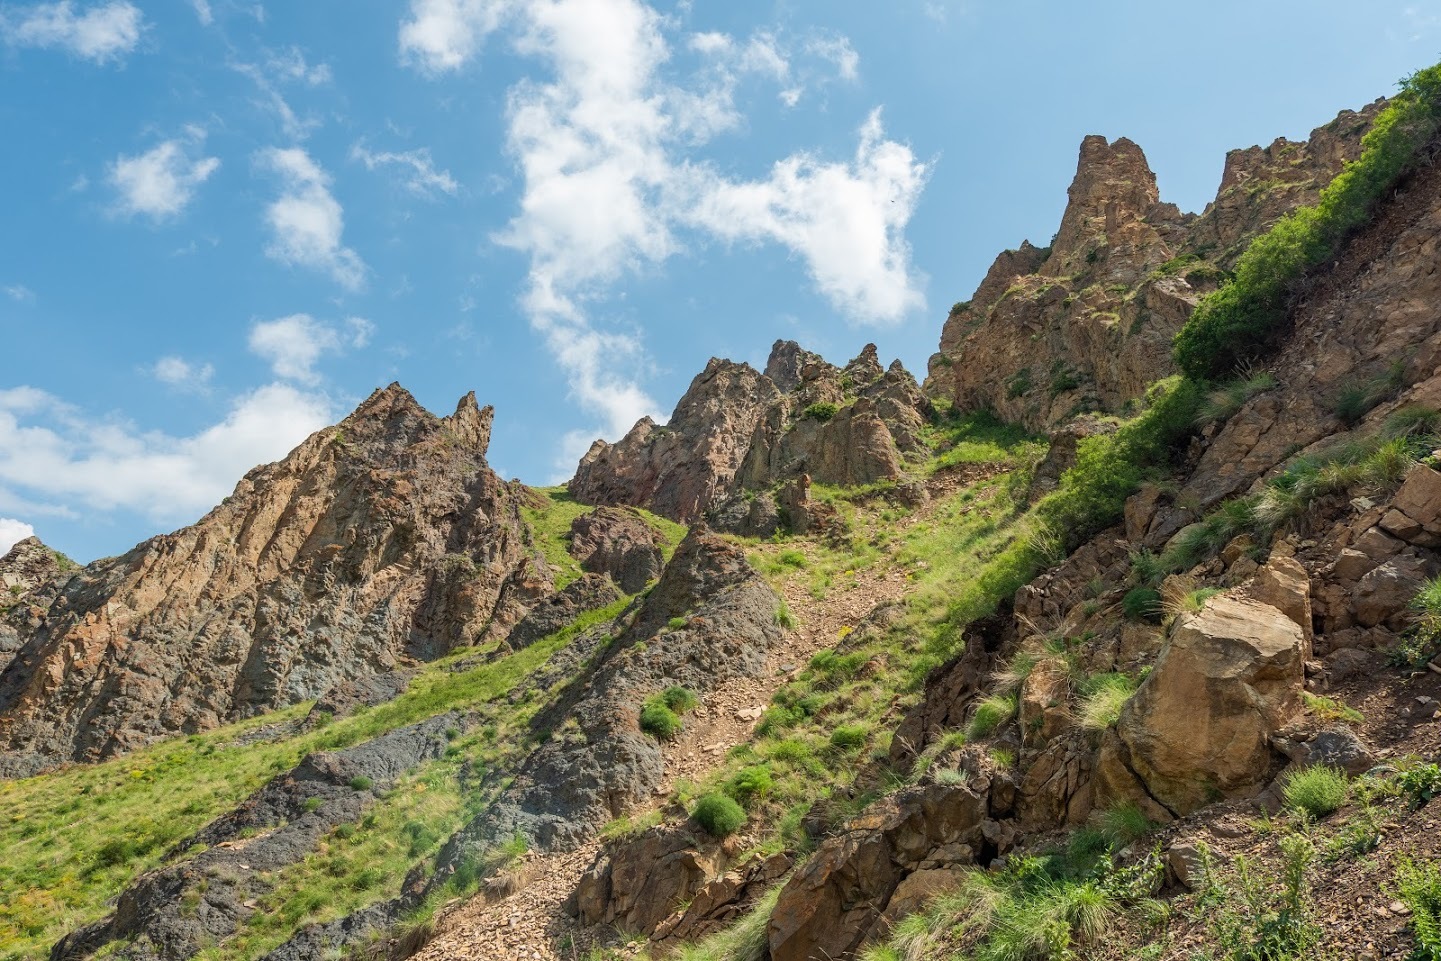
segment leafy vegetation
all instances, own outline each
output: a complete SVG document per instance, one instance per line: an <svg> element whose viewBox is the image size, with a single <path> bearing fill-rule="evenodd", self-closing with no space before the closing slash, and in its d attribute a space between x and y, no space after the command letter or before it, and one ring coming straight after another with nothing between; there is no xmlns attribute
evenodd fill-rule
<svg viewBox="0 0 1441 961"><path fill-rule="evenodd" d="M745 810L732 798L721 792L710 792L700 798L691 811L691 817L713 836L723 838L733 833L746 823L747 817Z"/></svg>
<svg viewBox="0 0 1441 961"><path fill-rule="evenodd" d="M578 561L569 553L571 527L575 519L595 508L576 501L565 486L528 489L532 499L522 504L522 512L529 534L544 555L554 574L557 589L563 588L583 574ZM645 522L660 532L663 538L662 553L667 561L685 536L686 527L663 517L635 508Z"/></svg>
<svg viewBox="0 0 1441 961"><path fill-rule="evenodd" d="M1279 878L1260 873L1251 861L1242 856L1236 859L1234 882L1221 881L1206 855L1201 908L1209 919L1210 936L1224 961L1305 961L1317 957L1324 937L1310 901L1310 873L1316 854L1314 846L1304 835L1290 834L1279 840L1282 862Z"/></svg>
<svg viewBox="0 0 1441 961"><path fill-rule="evenodd" d="M1396 876L1397 895L1410 911L1409 923L1416 945L1410 961L1441 961L1441 868L1434 861L1417 865L1407 857L1399 865Z"/></svg>
<svg viewBox="0 0 1441 961"><path fill-rule="evenodd" d="M822 401L813 403L806 407L802 413L802 417L822 422L826 422L834 417L839 410L839 406L835 403Z"/></svg>
<svg viewBox="0 0 1441 961"><path fill-rule="evenodd" d="M1362 154L1323 190L1316 205L1292 211L1249 246L1236 265L1234 278L1202 300L1175 340L1174 355L1178 368L1197 380L1217 376L1265 350L1283 329L1289 300L1298 281L1309 271L1333 259L1347 238L1370 219L1375 206L1413 166L1420 151L1434 138L1441 123L1441 68L1438 64L1409 76L1363 140Z"/></svg>
<svg viewBox="0 0 1441 961"><path fill-rule="evenodd" d="M1349 793L1349 781L1344 773L1325 765L1316 765L1301 769L1290 776L1283 787L1282 796L1287 807L1316 819L1325 817L1335 812L1344 804Z"/></svg>

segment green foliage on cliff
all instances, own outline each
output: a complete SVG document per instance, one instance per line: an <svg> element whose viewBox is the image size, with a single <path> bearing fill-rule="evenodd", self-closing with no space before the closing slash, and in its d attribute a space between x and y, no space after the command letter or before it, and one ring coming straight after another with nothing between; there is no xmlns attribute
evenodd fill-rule
<svg viewBox="0 0 1441 961"><path fill-rule="evenodd" d="M1377 205L1410 169L1441 127L1441 64L1413 74L1402 82L1401 89L1364 138L1362 154L1323 190L1317 205L1294 210L1252 243L1238 263L1232 280L1202 300L1174 342L1174 358L1178 367L1191 377L1203 379L1222 375L1267 348L1284 328L1288 304L1297 282L1309 271L1333 259L1347 238L1370 220Z"/></svg>

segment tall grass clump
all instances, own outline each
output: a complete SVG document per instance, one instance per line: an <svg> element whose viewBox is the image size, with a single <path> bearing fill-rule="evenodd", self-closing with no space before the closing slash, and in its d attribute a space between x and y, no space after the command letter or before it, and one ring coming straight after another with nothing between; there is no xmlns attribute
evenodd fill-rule
<svg viewBox="0 0 1441 961"><path fill-rule="evenodd" d="M1259 354L1276 340L1285 325L1288 304L1297 284L1307 272L1333 259L1347 239L1372 218L1376 206L1414 165L1441 125L1441 64L1410 75L1363 139L1361 157L1346 167L1322 192L1316 205L1292 211L1251 244L1236 265L1234 277L1202 300L1174 341L1173 356L1178 368L1194 379L1216 377Z"/></svg>
<svg viewBox="0 0 1441 961"><path fill-rule="evenodd" d="M1349 781L1344 773L1323 765L1306 767L1290 776L1283 788L1283 798L1288 808L1316 819L1326 817L1340 808L1345 802L1349 792Z"/></svg>
<svg viewBox="0 0 1441 961"><path fill-rule="evenodd" d="M1138 682L1127 674L1109 673L1095 676L1082 683L1080 704L1077 713L1077 719L1083 728L1090 731L1101 732L1112 726L1118 721L1123 707L1135 692Z"/></svg>
<svg viewBox="0 0 1441 961"><path fill-rule="evenodd" d="M966 729L966 737L970 740L977 740L987 737L1016 715L1018 707L1018 699L1015 693L988 696L978 704Z"/></svg>

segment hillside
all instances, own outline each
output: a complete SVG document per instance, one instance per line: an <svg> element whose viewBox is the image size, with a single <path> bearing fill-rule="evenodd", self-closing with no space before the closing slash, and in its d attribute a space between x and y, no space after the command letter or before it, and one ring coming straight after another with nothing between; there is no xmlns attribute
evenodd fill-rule
<svg viewBox="0 0 1441 961"><path fill-rule="evenodd" d="M1320 127L1309 140L1231 153L1217 200L1197 216L1162 203L1139 146L1088 137L1055 241L1002 254L973 298L950 312L924 386L868 345L844 367L778 340L764 369L714 358L661 425L645 418L617 443L595 442L567 486L540 490L501 481L485 463L492 414L469 394L450 417L434 417L394 384L275 464L258 468L198 524L78 570L30 539L1 559L0 712L0 959L319 959L323 957L743 961L1143 958L1441 957L1441 878L1434 865L1441 766L1441 67L1411 77L1397 96Z"/></svg>

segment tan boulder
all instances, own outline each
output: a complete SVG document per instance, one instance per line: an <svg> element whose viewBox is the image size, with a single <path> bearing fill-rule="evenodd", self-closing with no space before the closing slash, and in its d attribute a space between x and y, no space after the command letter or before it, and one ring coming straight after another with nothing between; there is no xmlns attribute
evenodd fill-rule
<svg viewBox="0 0 1441 961"><path fill-rule="evenodd" d="M1405 626L1411 602L1431 572L1432 566L1422 559L1410 554L1391 558L1361 578L1352 591L1351 600L1355 619L1363 628L1384 625L1398 631Z"/></svg>
<svg viewBox="0 0 1441 961"><path fill-rule="evenodd" d="M1313 637L1312 610L1309 573L1295 558L1276 556L1258 571L1246 590L1247 596L1258 602L1278 609L1301 628L1308 645Z"/></svg>
<svg viewBox="0 0 1441 961"><path fill-rule="evenodd" d="M1108 739L1113 757L1102 759L1103 769L1119 760L1143 782L1147 794L1174 814L1183 815L1219 798L1253 795L1268 782L1273 760L1269 738L1300 710L1306 644L1301 628L1279 609L1256 602L1222 595L1211 599L1202 611L1179 619L1153 670L1122 712L1115 739Z"/></svg>
<svg viewBox="0 0 1441 961"><path fill-rule="evenodd" d="M1393 499L1392 508L1380 523L1384 529L1402 539L1419 546L1434 547L1441 546L1441 473L1423 465L1417 465L1408 474L1405 481Z"/></svg>

